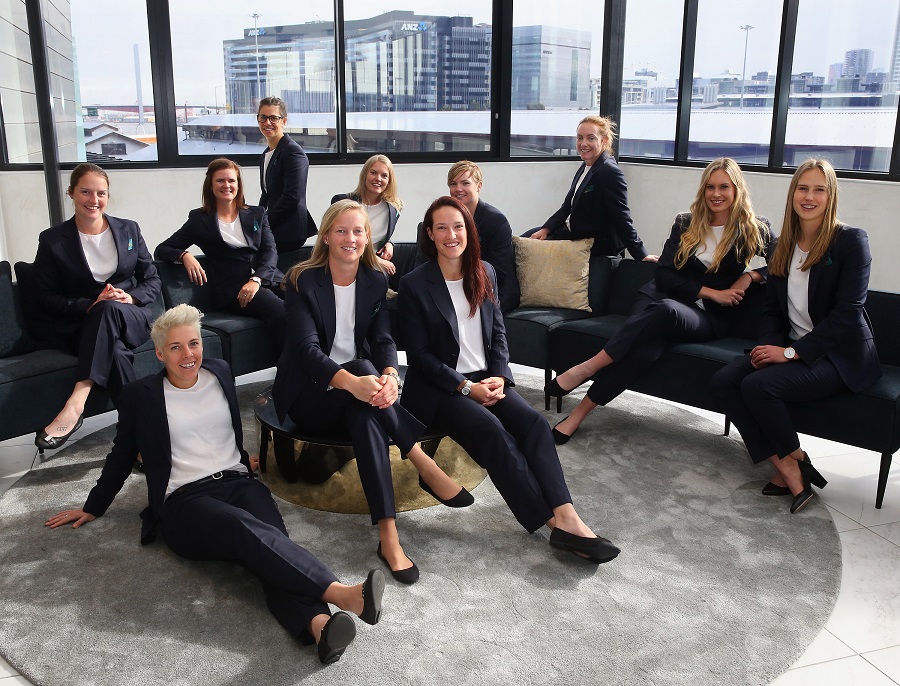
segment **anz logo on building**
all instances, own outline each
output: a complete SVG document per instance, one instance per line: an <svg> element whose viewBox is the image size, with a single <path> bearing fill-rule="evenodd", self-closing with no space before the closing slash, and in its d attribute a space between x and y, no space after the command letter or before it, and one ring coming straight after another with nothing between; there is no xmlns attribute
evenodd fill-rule
<svg viewBox="0 0 900 686"><path fill-rule="evenodd" d="M401 24L400 29L402 31L419 31L423 32L428 30L429 26L428 22L417 22L419 23L411 22Z"/></svg>
<svg viewBox="0 0 900 686"><path fill-rule="evenodd" d="M264 26L263 28L253 29L246 29L246 37L262 36L267 35Z"/></svg>

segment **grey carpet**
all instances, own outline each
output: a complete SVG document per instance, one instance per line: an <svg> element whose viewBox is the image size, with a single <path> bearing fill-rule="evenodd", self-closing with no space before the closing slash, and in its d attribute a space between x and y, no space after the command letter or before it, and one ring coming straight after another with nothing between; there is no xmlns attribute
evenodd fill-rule
<svg viewBox="0 0 900 686"><path fill-rule="evenodd" d="M162 542L140 547L138 513L147 498L142 475L133 475L106 516L77 531L44 529L45 518L60 509L80 505L97 476L113 433L112 427L81 440L23 478L0 499L0 652L26 678L46 686L197 684L391 684L620 684L627 685L767 684L794 662L827 621L839 588L841 561L840 543L827 509L817 500L795 517L787 514L788 498L765 498L758 493L769 473L752 467L739 441L721 436L721 427L686 411L628 393L594 415L560 452L576 505L585 521L623 547L618 559L600 568L549 548L543 531L530 536L519 528L488 479L475 490L476 505L463 511L434 507L403 514L398 521L406 550L423 570L420 583L406 588L389 579L382 622L374 628L358 622L358 637L339 664L321 667L312 648L298 646L268 614L259 585L246 571L226 563L195 563L175 557ZM317 553L344 580L354 583L379 562L375 556L376 534L365 515L341 515L304 509L281 501L280 505L293 538ZM259 386L241 388L247 445L256 442L250 402ZM521 376L520 389L533 404L540 403L538 376Z"/></svg>

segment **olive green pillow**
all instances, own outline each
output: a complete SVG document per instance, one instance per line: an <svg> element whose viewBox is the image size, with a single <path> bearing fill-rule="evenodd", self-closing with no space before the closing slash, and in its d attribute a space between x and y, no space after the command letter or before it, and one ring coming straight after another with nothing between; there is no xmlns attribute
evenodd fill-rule
<svg viewBox="0 0 900 686"><path fill-rule="evenodd" d="M591 312L588 296L590 254L594 239L568 240L538 240L527 238L513 237L516 256L516 268L521 291L520 307L535 306L562 308Z"/></svg>

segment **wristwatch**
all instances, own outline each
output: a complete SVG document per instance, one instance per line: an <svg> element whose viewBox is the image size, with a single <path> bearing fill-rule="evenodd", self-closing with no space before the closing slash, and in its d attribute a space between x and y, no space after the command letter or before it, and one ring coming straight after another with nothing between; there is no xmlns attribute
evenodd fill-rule
<svg viewBox="0 0 900 686"><path fill-rule="evenodd" d="M464 396L469 396L471 389L472 385L472 381L467 379L464 384L462 388L460 389L460 393Z"/></svg>
<svg viewBox="0 0 900 686"><path fill-rule="evenodd" d="M260 277L255 276L251 276L249 280L252 281L256 282L257 284L261 286L262 285L262 281Z"/></svg>
<svg viewBox="0 0 900 686"><path fill-rule="evenodd" d="M788 360L793 360L796 356L796 350L792 347L785 348L783 353L785 358Z"/></svg>
<svg viewBox="0 0 900 686"><path fill-rule="evenodd" d="M396 372L387 372L386 376L392 377L396 380L398 389L398 393L402 393L403 384L398 373Z"/></svg>

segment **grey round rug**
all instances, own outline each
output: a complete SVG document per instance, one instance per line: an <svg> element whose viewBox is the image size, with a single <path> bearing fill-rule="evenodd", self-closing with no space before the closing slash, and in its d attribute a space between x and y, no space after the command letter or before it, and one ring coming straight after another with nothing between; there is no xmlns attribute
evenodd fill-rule
<svg viewBox="0 0 900 686"><path fill-rule="evenodd" d="M476 505L462 511L436 507L401 514L398 521L405 548L422 570L421 582L406 588L389 579L382 622L374 628L359 622L357 639L337 665L321 667L312 648L298 646L269 615L258 582L242 568L224 563L197 563L177 558L162 542L140 547L138 513L147 500L143 476L134 473L106 516L80 529L45 530L43 522L59 509L80 505L96 479L113 435L112 427L81 440L23 478L0 499L0 653L31 682L48 686L192 684L368 684L620 684L625 685L768 684L795 661L828 619L840 585L840 542L826 507L815 501L795 517L787 514L788 498L762 497L758 491L770 474L751 465L739 441L721 436L721 427L686 411L631 393L595 413L560 453L575 503L584 521L623 548L617 560L599 567L549 548L545 530L529 536L518 526L488 479L475 490ZM291 536L327 562L341 579L354 584L380 563L374 554L378 536L366 517L309 510L279 501ZM241 388L247 448L256 442L251 400L261 386ZM535 406L542 406L539 377L521 375L518 388Z"/></svg>

